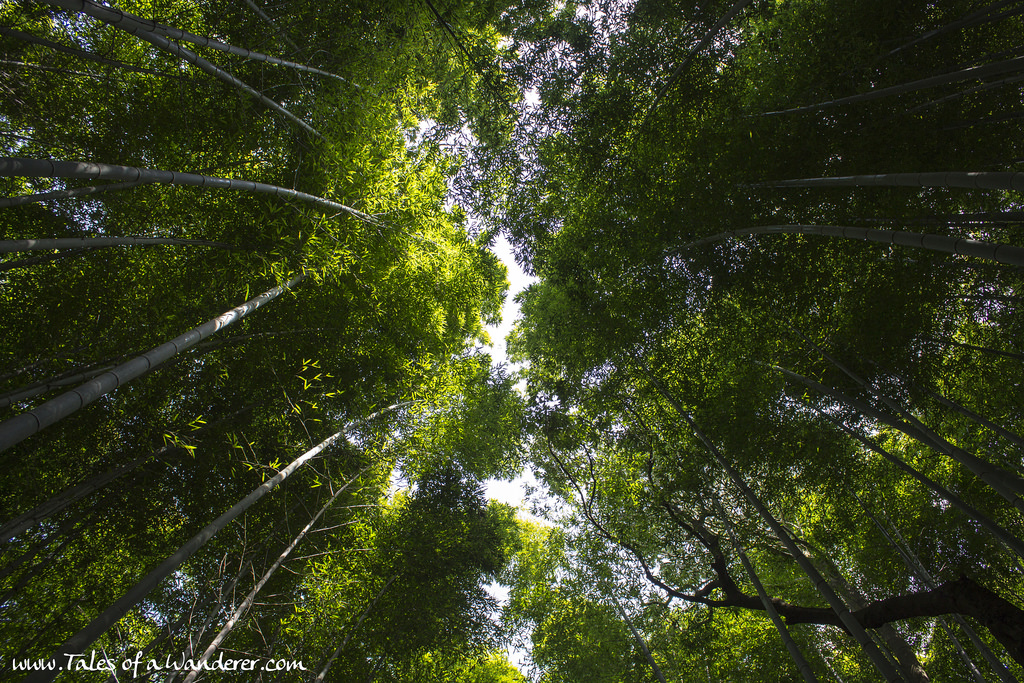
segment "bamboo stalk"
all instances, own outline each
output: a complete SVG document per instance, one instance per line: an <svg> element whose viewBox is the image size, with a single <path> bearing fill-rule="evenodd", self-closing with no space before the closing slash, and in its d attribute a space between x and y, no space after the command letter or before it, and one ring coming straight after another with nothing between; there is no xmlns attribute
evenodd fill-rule
<svg viewBox="0 0 1024 683"><path fill-rule="evenodd" d="M7 449L91 403L129 381L142 375L169 359L178 353L191 347L220 330L236 322L292 288L305 278L305 272L282 285L273 288L256 297L153 349L124 363L84 384L49 401L32 410L9 419L0 424L0 452Z"/></svg>
<svg viewBox="0 0 1024 683"><path fill-rule="evenodd" d="M278 197L310 203L322 209L345 213L359 220L381 227L381 222L375 218L345 205L320 197L288 188L251 181L239 180L189 173L99 163L6 157L0 159L0 177L14 176L27 177L55 177L89 179L107 179L148 182L216 189L224 189L273 195Z"/></svg>
<svg viewBox="0 0 1024 683"><path fill-rule="evenodd" d="M115 246L137 246L160 245L185 246L207 246L225 249L236 249L231 245L214 241L173 238L118 237L86 237L82 238L50 238L0 241L0 253L12 253L26 251L61 250L68 249L108 247Z"/></svg>
<svg viewBox="0 0 1024 683"><path fill-rule="evenodd" d="M191 51L184 48L167 38L142 28L138 25L130 22L119 22L94 5L83 0L43 0L49 4L68 10L86 13L95 18L123 30L160 49L187 61L203 71L253 97L272 110L283 115L311 135L322 139L322 134L284 107L243 82L239 79Z"/></svg>
<svg viewBox="0 0 1024 683"><path fill-rule="evenodd" d="M714 505L725 525L737 554L763 605L784 644L806 683L817 683L817 679L808 662L793 639L786 625L778 613L773 602L767 593L746 553L731 521L718 501L714 500Z"/></svg>
<svg viewBox="0 0 1024 683"><path fill-rule="evenodd" d="M255 489L246 497L204 528L89 624L67 640L52 658L60 662L67 661L67 655L82 652L119 620L131 609L224 527L272 490L298 469L345 435L343 430L335 433L304 453L273 477ZM25 683L49 683L61 672L57 670L35 671L25 679Z"/></svg>
<svg viewBox="0 0 1024 683"><path fill-rule="evenodd" d="M1012 59L931 77L833 100L788 109L762 113L760 116L772 116L807 111L812 111L867 101L894 95L905 94L932 87L961 81L987 78L1024 69L1024 56Z"/></svg>
<svg viewBox="0 0 1024 683"><path fill-rule="evenodd" d="M98 4L89 0L45 0L66 9L85 13L99 20L127 31L139 31L161 35L173 40L191 43L255 61L269 63L336 79L346 83L350 82L339 75L310 66L282 59L225 43L221 41L198 35L125 12L119 9Z"/></svg>
<svg viewBox="0 0 1024 683"><path fill-rule="evenodd" d="M815 587L826 600L843 625L859 644L882 676L891 683L899 683L903 678L874 643L863 627L840 597L836 594L787 532L775 518L764 503L746 483L738 471L729 463L710 439L696 424L694 420L678 401L654 377L648 370L648 379L658 392L672 405L676 412L686 423L744 496L753 506L794 558Z"/></svg>
<svg viewBox="0 0 1024 683"><path fill-rule="evenodd" d="M974 189L988 189L1024 191L1024 172L945 172L896 173L816 178L792 179L754 183L748 187L936 187Z"/></svg>
<svg viewBox="0 0 1024 683"><path fill-rule="evenodd" d="M237 607L197 662L194 669L188 673L183 683L192 683L202 670L203 664L210 659L245 613L253 604L256 597L259 592L326 511L332 505L339 495L343 492L360 476L371 466L369 464L342 486L317 513L278 557L272 566L268 569L242 602Z"/></svg>
<svg viewBox="0 0 1024 683"><path fill-rule="evenodd" d="M676 252L717 242L749 235L770 234L802 234L855 239L902 246L906 246L984 259L1017 266L1024 266L1024 248L1002 244L995 244L969 239L908 232L847 226L797 225L770 225L726 231L677 247ZM1021 183L1024 187L1024 172L1021 176Z"/></svg>

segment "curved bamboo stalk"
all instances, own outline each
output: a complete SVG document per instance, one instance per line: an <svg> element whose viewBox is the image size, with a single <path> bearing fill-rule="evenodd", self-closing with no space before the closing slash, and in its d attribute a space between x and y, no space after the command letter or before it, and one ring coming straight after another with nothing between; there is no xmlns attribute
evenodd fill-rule
<svg viewBox="0 0 1024 683"><path fill-rule="evenodd" d="M336 74L310 66L256 52L192 33L131 14L115 8L101 5L90 0L45 0L65 9L85 13L101 21L130 32L139 31L162 35L174 40L191 43L255 61L269 63L336 79L350 85L348 80Z"/></svg>
<svg viewBox="0 0 1024 683"><path fill-rule="evenodd" d="M48 3L66 10L82 12L111 25L115 26L160 49L187 61L201 70L250 95L272 110L286 117L308 133L319 138L324 137L319 132L281 105L267 97L239 79L191 51L184 48L165 37L142 29L136 25L127 22L123 25L113 22L101 12L95 12L92 5L81 0L43 0Z"/></svg>
<svg viewBox="0 0 1024 683"><path fill-rule="evenodd" d="M270 109L280 114L297 125L307 133L317 138L323 139L323 135L318 131L286 108L261 93L239 79L196 54L178 45L165 37L141 31L128 31L135 36L187 61L203 71L253 97Z"/></svg>
<svg viewBox="0 0 1024 683"><path fill-rule="evenodd" d="M53 238L0 241L0 253L10 253L26 251L108 247L115 246L135 246L158 245L189 246L207 246L225 249L237 249L231 245L224 243L202 240L171 238L119 237L86 237L84 238Z"/></svg>
<svg viewBox="0 0 1024 683"><path fill-rule="evenodd" d="M904 44L890 51L883 58L889 57L920 43L942 34L957 30L995 21L1020 12L1019 8L1007 11L997 15L993 14L1006 6L1015 4L1018 0L997 0L997 1L957 20L941 27L927 32Z"/></svg>
<svg viewBox="0 0 1024 683"><path fill-rule="evenodd" d="M136 182L115 183L66 189L21 196L0 198L0 208L12 207L54 199L60 199L127 189L142 185L148 184L148 181L134 181Z"/></svg>
<svg viewBox="0 0 1024 683"><path fill-rule="evenodd" d="M774 370L856 410L862 414L901 432L923 444L946 455L962 465L979 479L984 482L1024 514L1024 482L1016 476L961 449L945 445L931 433L863 402L833 387L829 387L780 366L771 366Z"/></svg>
<svg viewBox="0 0 1024 683"><path fill-rule="evenodd" d="M656 108L666 93L680 76L685 68L689 65L697 54L704 49L733 18L749 4L752 0L738 0L716 23L712 28L707 31L697 45L692 48L682 62L673 72L658 92L644 117L646 119Z"/></svg>
<svg viewBox="0 0 1024 683"><path fill-rule="evenodd" d="M326 662L324 666L314 680L314 683L322 683L328 671L356 631L363 622L386 591L399 576L399 573L391 576L374 598L360 615L355 623L349 630L342 642Z"/></svg>
<svg viewBox="0 0 1024 683"><path fill-rule="evenodd" d="M737 534L733 525L718 500L713 500L714 506L724 522L735 550L765 609L784 644L806 683L817 683L818 679L813 672L808 662L791 636L786 625L780 616L754 569Z"/></svg>
<svg viewBox="0 0 1024 683"><path fill-rule="evenodd" d="M255 489L245 498L208 525L174 553L89 624L67 640L52 658L60 662L67 661L67 655L84 652L87 648L198 550L218 532L277 486L298 469L345 435L343 430L335 433L304 453L273 477ZM25 683L49 683L61 672L56 670L34 672L25 679Z"/></svg>
<svg viewBox="0 0 1024 683"><path fill-rule="evenodd" d="M53 177L88 179L107 179L137 181L261 193L314 204L320 208L345 213L357 219L382 228L382 223L373 217L350 207L321 197L279 186L256 182L223 178L197 174L88 162L31 159L15 157L0 158L0 176Z"/></svg>
<svg viewBox="0 0 1024 683"><path fill-rule="evenodd" d="M932 491L980 525L1019 557L1024 559L1024 543L983 513L968 504L961 498L938 483L909 465L862 434L815 406L810 405L817 413L837 426L870 450L876 453Z"/></svg>
<svg viewBox="0 0 1024 683"><path fill-rule="evenodd" d="M367 465L348 482L338 490L299 533L278 557L274 563L264 574L230 616L216 636L197 661L194 668L188 674L182 683L192 683L201 672L204 664L209 660L253 603L258 593L322 516L338 497L344 491L372 465Z"/></svg>
<svg viewBox="0 0 1024 683"><path fill-rule="evenodd" d="M52 199L61 199L133 188L142 185L150 184L150 181L132 181L134 182L115 183L71 188L21 196L0 198L0 208L14 207L26 204L40 202ZM211 169L204 169L200 172L205 172Z"/></svg>
<svg viewBox="0 0 1024 683"><path fill-rule="evenodd" d="M902 543L897 543L856 492L849 491L858 502L861 508L903 560L908 569L919 577L929 589L935 589L939 584L908 545L890 520L887 520ZM1019 683L1016 679L959 614L953 614L955 619L975 646L1004 683ZM984 679L971 659L944 620L940 616L939 621L947 633L962 659L978 683L984 683Z"/></svg>
<svg viewBox="0 0 1024 683"><path fill-rule="evenodd" d="M252 0L245 0L245 2L260 18L263 21L274 30L275 34L279 36L296 52L300 51L298 45L287 35L283 29L279 28L274 20L268 14Z"/></svg>
<svg viewBox="0 0 1024 683"><path fill-rule="evenodd" d="M1024 69L1024 56L1012 59L931 77L833 100L788 109L762 113L760 116L772 116L807 111L812 111L872 100L894 95L899 95L937 86L961 81L987 78Z"/></svg>
<svg viewBox="0 0 1024 683"><path fill-rule="evenodd" d="M0 27L0 34L11 36L27 42L43 46L56 51L61 52L92 61L129 71L172 78L182 78L178 75L165 73L157 70L140 67L104 57L87 51L63 45L53 41L6 27Z"/></svg>
<svg viewBox="0 0 1024 683"><path fill-rule="evenodd" d="M278 286L143 354L124 363L83 385L47 402L32 410L9 419L0 424L0 452L7 449L107 394L125 383L142 375L175 355L239 320L292 288L305 278L305 272Z"/></svg>
<svg viewBox="0 0 1024 683"><path fill-rule="evenodd" d="M903 678L874 643L863 627L840 597L834 591L801 550L790 535L772 514L765 504L747 484L741 475L728 461L704 432L700 429L687 411L661 384L648 369L647 377L659 394L665 398L698 438L715 460L725 471L734 484L784 545L819 592L826 600L840 621L859 644L882 676L892 683L899 683Z"/></svg>
<svg viewBox="0 0 1024 683"><path fill-rule="evenodd" d="M1024 172L921 172L859 175L834 177L791 179L753 183L748 187L934 187L976 189L990 189L1024 191Z"/></svg>
<svg viewBox="0 0 1024 683"><path fill-rule="evenodd" d="M970 239L899 231L846 226L803 225L801 224L760 226L723 232L680 246L675 252L733 238L762 234L801 234L837 237L919 248L979 258L1017 266L1024 266L1024 248L1009 245L988 243ZM1020 176L1019 183L1024 189L1024 173L1011 174L998 174ZM932 174L904 174L915 176ZM843 180L839 179L819 179L824 180ZM802 182L798 181L781 181L786 182Z"/></svg>

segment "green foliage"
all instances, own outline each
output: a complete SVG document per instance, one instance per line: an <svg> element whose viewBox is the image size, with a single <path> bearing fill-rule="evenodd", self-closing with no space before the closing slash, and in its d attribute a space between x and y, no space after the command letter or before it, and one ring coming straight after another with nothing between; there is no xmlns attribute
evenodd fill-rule
<svg viewBox="0 0 1024 683"><path fill-rule="evenodd" d="M1020 451L963 407L1019 435L1024 427L1016 370L1019 271L933 252L806 236L769 235L694 245L702 237L749 226L785 224L863 225L1020 244L1020 214L999 214L1019 204L1019 193L901 188L781 189L756 184L764 180L956 169L1019 171L1019 91L1008 83L961 82L832 107L830 101L1016 56L1020 13L953 27L951 23L980 8L959 2L903 3L807 1L751 4L691 63L652 108L654 93L729 4L641 2L600 18L605 33L579 57L569 52L583 44L567 16L533 20L530 48L520 48L520 68L534 70L540 98L514 132L516 163L481 154L479 168L504 168L512 179L483 187L501 198L489 216L541 280L521 296L523 313L509 346L526 370L534 468L563 506L555 521L570 530L561 573L522 571L512 595L519 626L543 641L545 676L581 660L568 623L617 622L617 614L583 607L624 594L668 680L796 680L799 676L765 616L732 545L728 529L734 526L770 595L795 606L822 607L825 603L784 545L711 453L712 446L769 509L839 593L856 606L928 590L901 555L914 553L940 583L966 575L1019 607L1019 559L951 504L837 426L843 423L953 492L1020 538L1019 512L939 447L861 412L857 403L895 415L901 407L952 443L1011 473L1021 472ZM789 630L821 679L876 680L877 673L853 641L833 627L794 623ZM898 618L890 647L909 646L935 680L951 670L967 671L933 620ZM577 25L597 17L596 2L571 6ZM777 365L831 388L827 395L781 374ZM573 602L548 586L591 583ZM621 664L607 652L597 657L613 680ZM893 527L883 535L868 513Z"/></svg>
<svg viewBox="0 0 1024 683"><path fill-rule="evenodd" d="M975 455L1011 486L1022 469L1020 270L924 250L794 233L701 240L737 228L800 223L889 228L1016 245L1022 236L1019 192L900 187L795 188L771 180L924 171L1017 171L1023 156L1017 76L980 84L975 79L918 87L922 79L1019 57L1022 13L1007 5L988 17L967 1L789 0L748 4L699 54L690 53L732 3L294 1L265 8L270 22L247 4L125 1L122 10L340 75L342 80L194 48L322 133L313 137L263 103L125 32L83 16L26 2L0 6L0 146L4 155L188 171L294 189L354 208L370 218L330 214L280 197L158 183L129 187L102 182L80 195L0 208L0 237L163 236L217 242L229 248L166 246L9 255L0 260L0 409L9 415L38 405L302 272L306 281L274 303L0 455L8 485L0 491L0 520L32 512L37 522L15 532L0 566L2 658L47 656L219 514L340 428L345 436L208 543L95 644L114 654L182 651L223 624L230 596L249 589L339 486L349 486L245 614L224 647L261 658L294 658L338 681L524 681L499 651L517 638L527 641L537 681L794 680L800 676L763 612L737 545L740 542L819 678L865 681L877 678L868 657L822 610L821 581L799 567L777 521L827 584L855 610L892 596L922 601L929 586L966 577L1004 600L1013 624L1022 590L1019 560L978 522L980 515L1021 537L1020 510L986 485L957 449ZM878 633L908 676L916 657L934 681L969 675L932 608L898 614ZM537 282L521 295L522 316L508 342L521 373L495 366L479 349L503 305L506 269L487 248L503 232ZM546 503L550 527L485 501L483 478L514 476L527 462L554 498ZM0 178L0 193L10 197L87 189L93 181ZM960 601L981 639L1000 654L1001 624ZM960 497L974 512L894 466L890 455ZM504 608L484 590L489 581L509 586Z"/></svg>
<svg viewBox="0 0 1024 683"><path fill-rule="evenodd" d="M490 617L495 604L484 590L485 583L499 576L518 542L513 509L483 500L481 485L451 468L424 474L412 495L397 495L349 532L359 539L336 544L336 550L320 559L306 576L299 593L307 596L302 610L286 619L285 630L305 638L309 652L346 643L327 680L350 680L374 670L385 680L417 680L421 674L429 680L447 680L439 669L446 666L469 671L479 665L497 677L502 668L488 654L497 644L497 627Z"/></svg>
<svg viewBox="0 0 1024 683"><path fill-rule="evenodd" d="M266 183L329 199L374 216L369 223L267 195L159 184L120 188L97 181L97 192L0 209L0 235L5 240L45 237L156 236L206 240L230 246L87 249L32 260L10 253L0 264L0 391L7 416L26 411L304 271L308 277L294 291L0 456L10 477L0 496L3 522L53 501L65 503L10 541L0 582L7 617L0 621L4 657L46 657L188 539L318 441L341 429L346 436L215 538L95 644L115 656L147 647L178 658L190 640L205 648L204 620L219 629L231 594L246 592L333 492L359 477L262 590L254 608L230 634L224 647L258 657L288 657L319 668L372 604L331 679L342 680L355 669L402 677L422 653L480 671L481 680L511 680L506 667L488 653L497 646L481 581L499 574L516 536L511 510L479 501L478 478L518 471L523 417L509 376L472 352L499 317L507 286L505 266L468 232L465 209L447 203L448 185L460 160L439 142L467 124L499 142L511 123L515 86L475 72L425 4L365 2L296 2L266 9L270 23L243 3L125 2L118 8L177 28L335 73L341 80L187 45L323 133L316 139L257 100L123 31L81 15L30 3L6 3L1 9L4 94L0 108L0 151L6 156L102 162ZM484 61L495 61L502 2L443 8L443 22ZM0 187L5 197L78 189L92 180L3 178ZM388 499L389 480L397 466L424 492L403 503ZM458 515L446 510L448 489L431 490L444 467L459 474L451 485L467 492ZM414 132L446 111L453 113L419 141ZM85 481L90 495L61 499ZM397 582L374 603L390 576Z"/></svg>

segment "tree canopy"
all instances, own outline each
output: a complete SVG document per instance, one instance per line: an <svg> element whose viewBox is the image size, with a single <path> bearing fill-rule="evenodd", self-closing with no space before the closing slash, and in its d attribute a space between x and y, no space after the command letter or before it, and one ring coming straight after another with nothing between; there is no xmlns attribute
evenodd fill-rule
<svg viewBox="0 0 1024 683"><path fill-rule="evenodd" d="M799 0L692 3L663 0L568 2L236 2L26 0L0 6L0 420L0 456L8 476L0 494L0 668L12 678L98 680L110 672L59 671L69 653L97 652L113 660L215 661L218 656L304 663L296 680L438 681L1017 680L1024 674L1024 435L1020 298L1024 260L1021 4ZM509 339L511 368L485 353L508 291L507 270L490 249L503 234L536 282L517 298L522 312ZM485 479L513 477L527 467L539 478L545 520L530 523L482 492ZM173 680L227 680L242 673L171 671ZM506 657L515 642L527 653L522 673ZM501 603L486 588L497 583L509 592Z"/></svg>

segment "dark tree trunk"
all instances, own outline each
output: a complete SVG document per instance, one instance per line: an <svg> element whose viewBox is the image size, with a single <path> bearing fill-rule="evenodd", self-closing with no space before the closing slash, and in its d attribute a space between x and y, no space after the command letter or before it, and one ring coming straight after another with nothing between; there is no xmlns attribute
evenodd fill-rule
<svg viewBox="0 0 1024 683"><path fill-rule="evenodd" d="M1024 611L969 578L962 578L944 583L932 590L897 596L873 602L862 609L854 611L853 615L864 628L876 629L886 624L918 617L936 617L948 614L957 614L972 617L987 628L1018 664L1024 665ZM772 602L788 624L807 623L835 625L845 630L834 611L828 608L810 608L791 605L777 598ZM737 596L737 600L722 601L722 607L736 601L735 606L751 609L763 609L759 599L748 596Z"/></svg>

